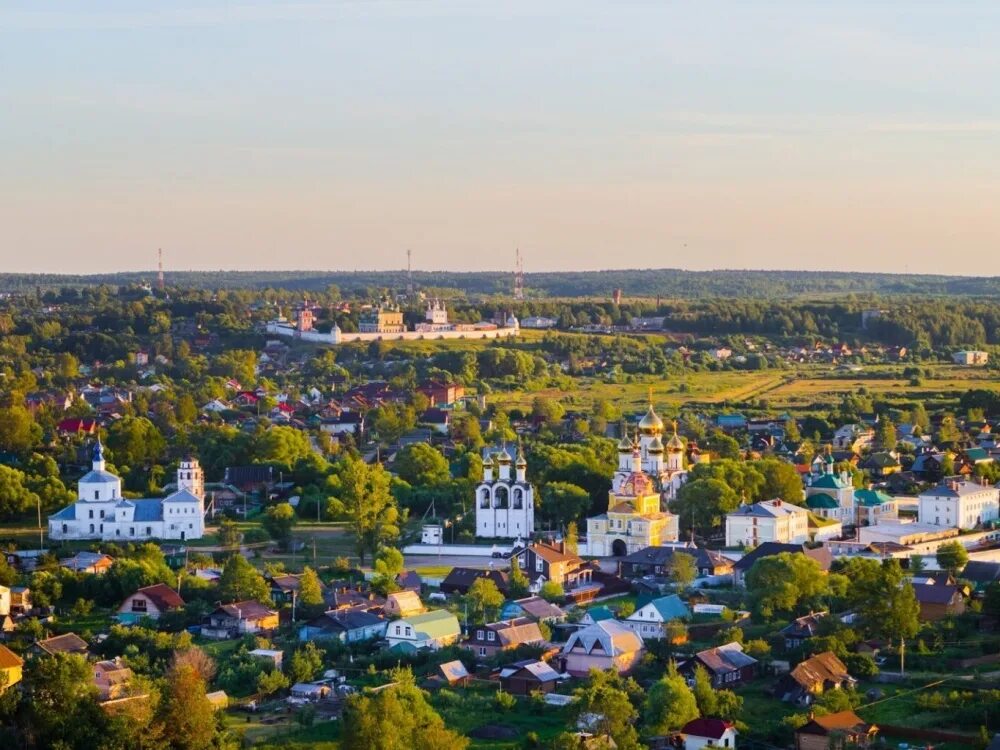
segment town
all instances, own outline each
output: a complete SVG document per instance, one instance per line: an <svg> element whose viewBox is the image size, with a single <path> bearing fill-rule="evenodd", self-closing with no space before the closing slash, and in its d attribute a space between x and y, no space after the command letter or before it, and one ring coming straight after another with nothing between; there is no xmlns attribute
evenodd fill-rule
<svg viewBox="0 0 1000 750"><path fill-rule="evenodd" d="M1000 390L994 309L962 295L915 310L909 298L858 294L849 300L654 299L608 288L606 300L545 299L515 274L513 294L488 295L412 281L286 289L214 288L162 272L158 283L9 285L0 303L0 730L3 746L33 748L477 748L506 749L998 747L1000 727Z"/></svg>

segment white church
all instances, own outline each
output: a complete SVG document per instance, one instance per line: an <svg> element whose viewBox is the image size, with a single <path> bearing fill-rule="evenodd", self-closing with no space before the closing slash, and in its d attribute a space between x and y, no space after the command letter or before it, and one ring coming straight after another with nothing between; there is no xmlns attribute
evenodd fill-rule
<svg viewBox="0 0 1000 750"><path fill-rule="evenodd" d="M484 462L483 480L476 489L476 536L483 538L528 538L534 531L534 489L526 480L527 463L522 452L518 452L515 467L515 475L511 475L512 458L504 447L499 453Z"/></svg>
<svg viewBox="0 0 1000 750"><path fill-rule="evenodd" d="M640 456L640 470L654 479L663 499L672 500L687 478L688 473L684 465L685 447L677 432L675 423L672 437L664 444L663 440L664 424L650 403L647 412L638 423L637 435L634 441L625 434L618 446L619 460L618 468L612 478L612 493L619 492L624 482L633 474L633 449L638 448Z"/></svg>
<svg viewBox="0 0 1000 750"><path fill-rule="evenodd" d="M98 441L93 450L92 470L80 479L78 487L78 501L48 518L49 535L51 539L97 539L113 541L142 541L152 539L191 540L204 536L204 475L197 460L187 456L180 462L177 474L177 491L162 499L126 499L122 497L120 478L106 470L102 444Z"/></svg>

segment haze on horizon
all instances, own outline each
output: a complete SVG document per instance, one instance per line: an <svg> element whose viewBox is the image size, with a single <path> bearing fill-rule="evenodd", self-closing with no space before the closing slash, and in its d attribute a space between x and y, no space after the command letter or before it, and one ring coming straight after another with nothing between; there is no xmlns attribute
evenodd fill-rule
<svg viewBox="0 0 1000 750"><path fill-rule="evenodd" d="M11 0L0 12L0 270L82 273L153 268L157 246L164 248L168 269L399 269L412 247L415 269L510 270L516 245L524 249L526 271L680 267L882 271L999 275L1000 271L1000 100L1000 5L989 2L761 2L386 0L305 3L113 0L103 2Z"/></svg>

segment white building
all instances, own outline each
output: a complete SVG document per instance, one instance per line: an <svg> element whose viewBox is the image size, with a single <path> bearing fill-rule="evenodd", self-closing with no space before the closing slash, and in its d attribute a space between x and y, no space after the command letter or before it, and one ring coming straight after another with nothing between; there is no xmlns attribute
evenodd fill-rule
<svg viewBox="0 0 1000 750"><path fill-rule="evenodd" d="M524 319L521 323L521 328L538 329L546 329L555 327L558 319L538 316L532 316Z"/></svg>
<svg viewBox="0 0 1000 750"><path fill-rule="evenodd" d="M726 516L726 546L731 547L741 546L754 547L766 542L775 542L787 544L802 544L809 540L808 510L778 499L743 506Z"/></svg>
<svg viewBox="0 0 1000 750"><path fill-rule="evenodd" d="M964 480L947 479L936 486L921 493L919 497L918 519L921 524L963 529L971 529L997 519L1000 514L1000 490L990 485L983 485Z"/></svg>
<svg viewBox="0 0 1000 750"><path fill-rule="evenodd" d="M806 507L822 518L836 521L850 525L855 523L856 511L855 492L851 478L846 472L835 474L833 456L827 455L813 462L813 473L807 477L805 491Z"/></svg>
<svg viewBox="0 0 1000 750"><path fill-rule="evenodd" d="M978 366L979 365L986 365L988 361L988 353L984 351L970 350L968 351L961 351L953 353L953 362L957 364Z"/></svg>
<svg viewBox="0 0 1000 750"><path fill-rule="evenodd" d="M706 748L735 749L738 733L733 723L715 718L699 718L687 723L681 730L684 743L684 750L702 750Z"/></svg>
<svg viewBox="0 0 1000 750"><path fill-rule="evenodd" d="M518 452L515 468L515 475L511 477L511 455L503 448L493 459L485 461L483 480L476 489L476 536L484 538L528 538L534 531L534 489L526 480L526 461L522 452Z"/></svg>
<svg viewBox="0 0 1000 750"><path fill-rule="evenodd" d="M612 478L612 492L616 492L634 471L632 459L633 450L638 445L640 460L640 468L653 479L662 495L667 500L675 498L677 491L687 478L687 471L684 465L685 445L677 434L675 423L672 437L664 444L663 440L664 424L650 404L646 413L638 423L638 437L636 442L625 436L619 444L619 465Z"/></svg>
<svg viewBox="0 0 1000 750"><path fill-rule="evenodd" d="M132 541L154 539L172 539L183 540L200 539L204 534L204 477L198 461L188 456L180 462L177 474L177 491L163 499L126 499L122 497L120 478L106 470L102 444L98 441L93 450L92 470L79 480L78 501L48 518L50 539L97 539L119 541Z"/></svg>

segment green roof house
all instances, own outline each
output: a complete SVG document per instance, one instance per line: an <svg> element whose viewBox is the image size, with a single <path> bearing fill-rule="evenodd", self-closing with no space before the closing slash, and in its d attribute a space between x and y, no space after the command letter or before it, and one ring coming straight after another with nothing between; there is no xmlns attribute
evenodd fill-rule
<svg viewBox="0 0 1000 750"><path fill-rule="evenodd" d="M408 651L428 649L437 650L456 642L462 634L457 617L446 610L433 610L431 611L394 621L387 627L386 636L390 647Z"/></svg>

